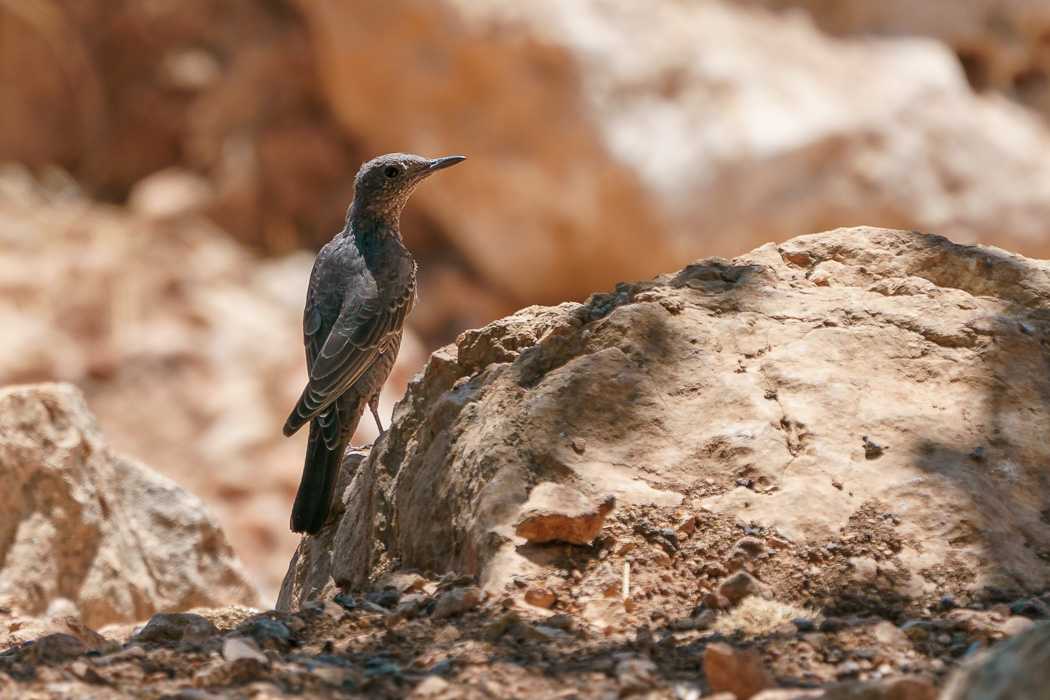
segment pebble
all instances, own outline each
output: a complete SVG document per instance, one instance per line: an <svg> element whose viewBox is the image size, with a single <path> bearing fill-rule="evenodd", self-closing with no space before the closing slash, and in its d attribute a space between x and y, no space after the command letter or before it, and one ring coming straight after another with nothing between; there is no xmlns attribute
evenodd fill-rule
<svg viewBox="0 0 1050 700"><path fill-rule="evenodd" d="M799 632L811 632L815 630L816 626L812 620L804 618L796 618L791 620L791 622L797 630Z"/></svg>
<svg viewBox="0 0 1050 700"><path fill-rule="evenodd" d="M262 619L251 624L247 631L248 635L258 644L261 649L274 649L278 651L287 650L290 645L290 638L291 634L289 628L279 621L274 620Z"/></svg>
<svg viewBox="0 0 1050 700"><path fill-rule="evenodd" d="M829 633L833 633L842 631L848 629L853 626L848 620L838 617L828 617L821 622L818 629L822 632Z"/></svg>
<svg viewBox="0 0 1050 700"><path fill-rule="evenodd" d="M171 647L184 643L199 647L210 639L219 635L219 631L213 623L203 616L191 613L159 613L154 615L140 632L132 637L131 641L137 643L150 643Z"/></svg>
<svg viewBox="0 0 1050 700"><path fill-rule="evenodd" d="M396 590L389 590L372 596L370 601L383 608L389 610L394 609L397 605L401 598L401 594Z"/></svg>
<svg viewBox="0 0 1050 700"><path fill-rule="evenodd" d="M836 675L840 677L856 675L860 673L861 669L860 665L856 662L851 660L840 663L836 668Z"/></svg>
<svg viewBox="0 0 1050 700"><path fill-rule="evenodd" d="M539 586L534 586L526 591L524 595L524 599L526 603L545 609L549 609L556 601L556 594L548 588Z"/></svg>
<svg viewBox="0 0 1050 700"><path fill-rule="evenodd" d="M639 694L648 691L656 685L655 675L657 668L653 662L646 659L624 659L616 665L615 672L621 695Z"/></svg>
<svg viewBox="0 0 1050 700"><path fill-rule="evenodd" d="M484 598L484 594L478 586L469 586L446 591L438 596L432 615L433 619L444 619L462 614L476 607Z"/></svg>
<svg viewBox="0 0 1050 700"><path fill-rule="evenodd" d="M774 597L772 591L768 586L744 571L738 571L725 579L718 587L718 594L725 598L730 605L734 605L750 595L770 600Z"/></svg>
<svg viewBox="0 0 1050 700"><path fill-rule="evenodd" d="M232 637L224 640L221 652L224 659L228 661L235 661L239 659L253 659L265 666L269 666L269 659L263 654L254 640L249 637Z"/></svg>

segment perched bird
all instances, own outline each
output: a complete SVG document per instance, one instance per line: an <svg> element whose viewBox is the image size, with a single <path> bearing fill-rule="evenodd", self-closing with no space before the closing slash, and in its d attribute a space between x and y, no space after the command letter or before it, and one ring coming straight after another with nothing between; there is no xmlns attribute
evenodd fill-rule
<svg viewBox="0 0 1050 700"><path fill-rule="evenodd" d="M461 155L430 160L401 152L380 156L364 164L356 176L354 197L342 231L319 251L311 274L304 313L304 333L309 381L282 429L288 437L309 421L309 438L303 474L289 522L293 531L317 534L326 521L345 450L367 404L381 433L383 429L378 416L378 397L399 350L404 322L416 299L416 263L403 244L398 221L406 201L421 181L435 172L465 160Z"/></svg>

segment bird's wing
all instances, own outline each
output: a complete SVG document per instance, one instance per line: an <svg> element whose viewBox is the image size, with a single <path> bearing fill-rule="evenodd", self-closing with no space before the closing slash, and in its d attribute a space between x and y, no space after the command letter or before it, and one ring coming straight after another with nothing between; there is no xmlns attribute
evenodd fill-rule
<svg viewBox="0 0 1050 700"><path fill-rule="evenodd" d="M395 297L387 298L376 296L351 300L346 305L310 364L310 379L293 414L299 420L293 421L300 425L311 419L328 406L359 379L385 348L390 335L400 331L414 299L414 287L408 287ZM305 327L309 360L311 342L316 342L309 332L311 325L307 316Z"/></svg>

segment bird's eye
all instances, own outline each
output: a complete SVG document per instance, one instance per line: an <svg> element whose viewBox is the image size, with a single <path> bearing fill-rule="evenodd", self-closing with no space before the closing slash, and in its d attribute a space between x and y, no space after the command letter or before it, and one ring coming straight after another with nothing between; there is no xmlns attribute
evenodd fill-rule
<svg viewBox="0 0 1050 700"><path fill-rule="evenodd" d="M400 170L397 166L391 165L384 168L384 173L387 178L392 179L396 178L400 174Z"/></svg>

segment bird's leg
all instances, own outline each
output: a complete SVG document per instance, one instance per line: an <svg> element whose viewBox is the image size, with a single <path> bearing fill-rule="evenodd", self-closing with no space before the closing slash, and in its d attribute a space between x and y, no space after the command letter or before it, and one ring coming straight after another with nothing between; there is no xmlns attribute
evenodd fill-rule
<svg viewBox="0 0 1050 700"><path fill-rule="evenodd" d="M378 396L370 398L369 406L379 432L381 435L384 431L378 412Z"/></svg>

